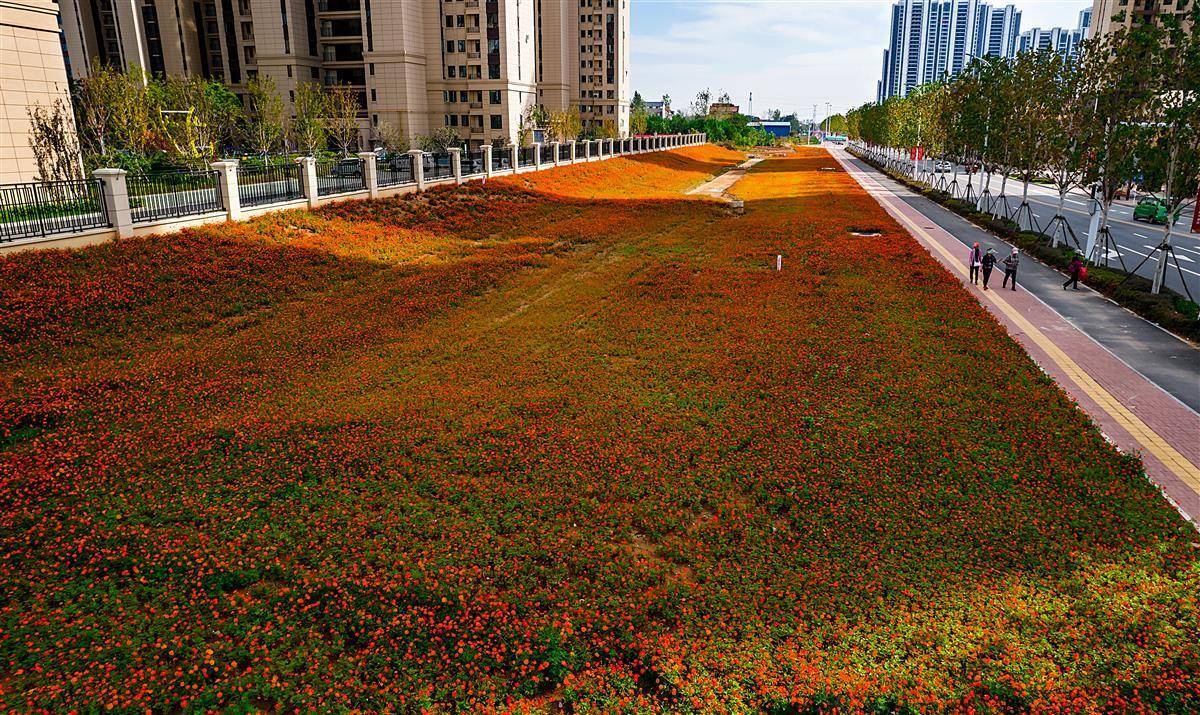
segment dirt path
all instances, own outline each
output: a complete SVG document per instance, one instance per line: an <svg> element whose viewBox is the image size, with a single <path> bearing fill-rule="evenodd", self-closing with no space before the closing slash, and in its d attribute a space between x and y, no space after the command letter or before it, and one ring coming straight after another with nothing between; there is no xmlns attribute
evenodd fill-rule
<svg viewBox="0 0 1200 715"><path fill-rule="evenodd" d="M733 197L727 193L731 187L746 175L749 169L764 159L760 157L755 157L747 160L733 169L718 176L686 192L692 195L703 195L725 201L734 201Z"/></svg>

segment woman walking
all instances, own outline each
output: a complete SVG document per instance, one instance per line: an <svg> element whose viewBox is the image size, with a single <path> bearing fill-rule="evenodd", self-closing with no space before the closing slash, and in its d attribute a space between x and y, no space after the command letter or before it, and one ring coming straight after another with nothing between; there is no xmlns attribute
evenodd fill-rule
<svg viewBox="0 0 1200 715"><path fill-rule="evenodd" d="M988 290L989 279L996 262L995 250L989 247L981 260L983 291Z"/></svg>
<svg viewBox="0 0 1200 715"><path fill-rule="evenodd" d="M1078 253L1074 254L1068 267L1068 277L1063 286L1064 291L1070 285L1074 290L1078 290L1078 285L1083 269L1083 264Z"/></svg>
<svg viewBox="0 0 1200 715"><path fill-rule="evenodd" d="M974 285L979 285L980 269L982 262L982 253L979 242L975 242L971 248L969 260L970 272L970 279Z"/></svg>

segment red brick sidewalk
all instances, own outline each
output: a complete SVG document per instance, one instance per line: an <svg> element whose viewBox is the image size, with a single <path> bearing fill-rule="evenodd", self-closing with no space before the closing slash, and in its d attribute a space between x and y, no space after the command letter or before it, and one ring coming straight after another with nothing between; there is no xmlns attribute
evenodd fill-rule
<svg viewBox="0 0 1200 715"><path fill-rule="evenodd" d="M1143 377L1028 291L984 291L968 286L1040 366L1096 421L1104 435L1122 450L1141 455L1149 478L1161 487L1166 496L1194 523L1200 518L1200 415ZM967 286L968 276L961 243L879 183L872 176L851 166L836 152L831 152L851 175L938 260Z"/></svg>

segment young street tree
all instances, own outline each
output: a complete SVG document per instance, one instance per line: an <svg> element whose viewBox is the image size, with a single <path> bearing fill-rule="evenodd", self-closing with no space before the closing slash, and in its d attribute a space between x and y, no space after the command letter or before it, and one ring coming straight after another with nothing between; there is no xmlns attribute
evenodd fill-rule
<svg viewBox="0 0 1200 715"><path fill-rule="evenodd" d="M146 163L152 136L147 85L143 72L135 67L126 72L120 72L96 62L89 70L88 76L77 83L73 92L77 126L86 171L105 166L127 166L131 162Z"/></svg>
<svg viewBox="0 0 1200 715"><path fill-rule="evenodd" d="M1171 242L1173 227L1184 207L1195 201L1200 170L1200 5L1194 5L1184 23L1179 15L1165 15L1161 18L1163 37L1148 59L1152 71L1159 81L1148 104L1148 122L1144 124L1140 146L1147 177L1155 179L1153 185L1162 186L1161 197L1168 210L1161 245L1155 249L1158 254L1151 292L1160 293L1171 260L1179 268Z"/></svg>
<svg viewBox="0 0 1200 715"><path fill-rule="evenodd" d="M246 110L244 121L243 135L248 147L264 158L278 150L282 143L284 135L284 105L273 78L263 75L246 83Z"/></svg>
<svg viewBox="0 0 1200 715"><path fill-rule="evenodd" d="M42 182L61 181L82 178L82 170L79 143L72 111L67 102L58 97L50 106L35 105L27 109L30 122L30 143L38 169L37 179Z"/></svg>
<svg viewBox="0 0 1200 715"><path fill-rule="evenodd" d="M1091 107L1087 105L1084 93L1083 76L1080 65L1074 58L1066 58L1052 51L1046 56L1052 67L1051 80L1045 86L1046 93L1043 98L1055 111L1054 121L1046 122L1041 140L1046 149L1045 168L1057 192L1058 200L1055 214L1044 231L1049 234L1052 246L1056 247L1070 238L1079 250L1083 249L1064 214L1065 200L1070 190L1079 184L1085 168L1085 155L1088 150L1088 119L1094 115Z"/></svg>
<svg viewBox="0 0 1200 715"><path fill-rule="evenodd" d="M231 129L242 110L238 99L225 85L197 77L170 77L149 84L149 92L153 105L152 120L156 135L164 142L172 159L184 165L198 169L207 167L232 137Z"/></svg>
<svg viewBox="0 0 1200 715"><path fill-rule="evenodd" d="M294 113L288 128L290 137L297 150L306 155L313 156L327 147L328 138L325 122L326 110L326 94L318 84L313 82L304 82L297 85L295 92Z"/></svg>
<svg viewBox="0 0 1200 715"><path fill-rule="evenodd" d="M360 108L358 92L347 85L338 85L328 89L325 101L326 125L330 138L343 157L347 156L358 146L359 136L358 116Z"/></svg>

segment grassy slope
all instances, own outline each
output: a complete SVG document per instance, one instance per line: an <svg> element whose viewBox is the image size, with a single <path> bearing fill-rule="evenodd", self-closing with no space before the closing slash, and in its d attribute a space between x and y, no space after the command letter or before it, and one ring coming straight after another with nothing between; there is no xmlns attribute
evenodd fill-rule
<svg viewBox="0 0 1200 715"><path fill-rule="evenodd" d="M843 174L816 171L834 162L817 149L762 164L738 186L746 216L677 194L738 155L705 147L574 167L409 198L343 205L64 254L33 254L0 261L5 361L0 376L8 453L0 464L0 573L7 598L0 602L0 690L9 704L225 707L476 706L695 709L805 707L810 704L1122 710L1140 704L1182 712L1197 706L1196 539L1140 475L1136 460L1120 458L974 301ZM885 238L871 243L846 235L847 225L883 226ZM786 254L784 272L769 271L775 253Z"/></svg>

